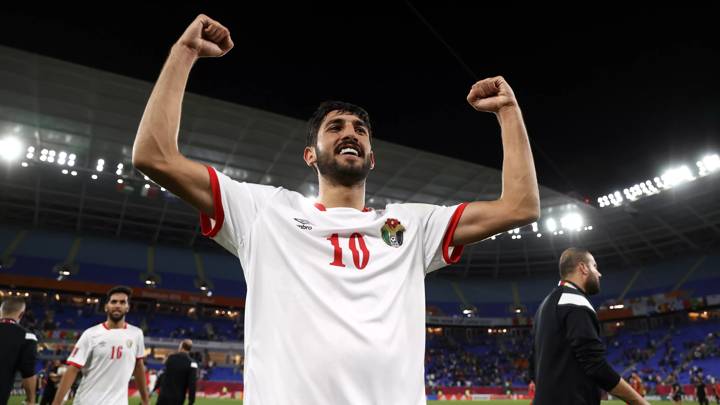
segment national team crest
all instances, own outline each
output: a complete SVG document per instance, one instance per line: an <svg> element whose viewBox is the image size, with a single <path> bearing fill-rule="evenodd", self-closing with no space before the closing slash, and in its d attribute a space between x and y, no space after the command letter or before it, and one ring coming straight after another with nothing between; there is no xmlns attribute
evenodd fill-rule
<svg viewBox="0 0 720 405"><path fill-rule="evenodd" d="M384 225L381 230L382 238L387 245L397 248L401 246L403 242L403 233L405 230L404 226L400 222L399 220L392 218L387 219Z"/></svg>
<svg viewBox="0 0 720 405"><path fill-rule="evenodd" d="M127 348L132 348L133 344L133 341L131 340L127 340L126 343Z"/></svg>

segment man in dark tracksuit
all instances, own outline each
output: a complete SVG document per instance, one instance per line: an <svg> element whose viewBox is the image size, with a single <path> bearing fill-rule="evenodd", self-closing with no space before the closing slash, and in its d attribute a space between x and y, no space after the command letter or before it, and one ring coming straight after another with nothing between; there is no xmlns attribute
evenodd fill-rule
<svg viewBox="0 0 720 405"><path fill-rule="evenodd" d="M171 355L166 359L164 372L158 382L160 393L156 405L181 405L184 403L186 392L188 396L188 405L193 405L195 400L197 371L198 367L197 363L190 357L189 353L192 347L192 340L186 339L181 342L178 352Z"/></svg>
<svg viewBox="0 0 720 405"><path fill-rule="evenodd" d="M27 331L18 324L25 310L25 301L19 297L8 297L3 300L0 306L0 352L0 404L7 404L14 383L16 371L20 371L23 386L26 392L28 404L35 404L37 381L35 370L35 364L37 352L37 339L36 335Z"/></svg>
<svg viewBox="0 0 720 405"><path fill-rule="evenodd" d="M600 337L600 325L594 309L586 296L598 293L600 288L599 279L601 275L597 269L597 265L593 257L586 249L569 248L561 255L559 267L562 281L542 302L535 316L533 329L534 335L534 374L536 385L536 391L533 405L600 405L601 389L632 404L650 405L615 372L605 359L606 349Z"/></svg>

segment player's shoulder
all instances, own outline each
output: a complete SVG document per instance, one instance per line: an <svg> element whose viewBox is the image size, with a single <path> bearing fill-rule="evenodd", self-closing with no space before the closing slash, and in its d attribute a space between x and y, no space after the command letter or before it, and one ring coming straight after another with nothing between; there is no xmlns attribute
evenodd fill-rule
<svg viewBox="0 0 720 405"><path fill-rule="evenodd" d="M83 335L93 335L100 334L108 330L109 330L105 324L106 323L100 323L90 327L83 332Z"/></svg>
<svg viewBox="0 0 720 405"><path fill-rule="evenodd" d="M29 330L25 329L23 329L24 335L25 340L31 342L36 342L39 340L38 339L37 335L33 332Z"/></svg>
<svg viewBox="0 0 720 405"><path fill-rule="evenodd" d="M127 325L126 332L129 334L144 336L142 329L134 325L127 323L125 324Z"/></svg>
<svg viewBox="0 0 720 405"><path fill-rule="evenodd" d="M574 309L583 309L588 310L594 313L595 310L591 303L585 295L578 291L568 288L559 288L556 295L557 299L557 305L559 309L565 309L569 310Z"/></svg>
<svg viewBox="0 0 720 405"><path fill-rule="evenodd" d="M420 217L424 217L429 215L435 211L444 209L449 207L439 205L424 203L394 203L387 205L385 211L389 213L397 212L401 212L408 213L415 216Z"/></svg>

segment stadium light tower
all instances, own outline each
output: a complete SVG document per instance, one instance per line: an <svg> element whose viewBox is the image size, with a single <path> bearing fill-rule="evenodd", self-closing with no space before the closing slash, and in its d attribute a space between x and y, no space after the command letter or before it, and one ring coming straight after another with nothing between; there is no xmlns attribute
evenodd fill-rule
<svg viewBox="0 0 720 405"><path fill-rule="evenodd" d="M7 137L0 140L0 156L4 159L11 162L17 159L21 154L23 150L23 146L19 139L12 137Z"/></svg>

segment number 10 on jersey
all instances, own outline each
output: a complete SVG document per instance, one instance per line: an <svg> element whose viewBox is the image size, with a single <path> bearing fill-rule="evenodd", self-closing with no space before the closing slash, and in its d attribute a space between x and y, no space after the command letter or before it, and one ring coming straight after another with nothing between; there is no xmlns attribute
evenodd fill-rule
<svg viewBox="0 0 720 405"><path fill-rule="evenodd" d="M348 247L352 253L354 266L360 270L364 269L367 265L370 257L370 253L367 247L367 245L362 235L356 232L351 235L347 240ZM346 267L343 261L341 242L345 240L345 238L340 238L336 232L326 239L329 240L334 249L333 257L333 261L328 264L339 267Z"/></svg>

